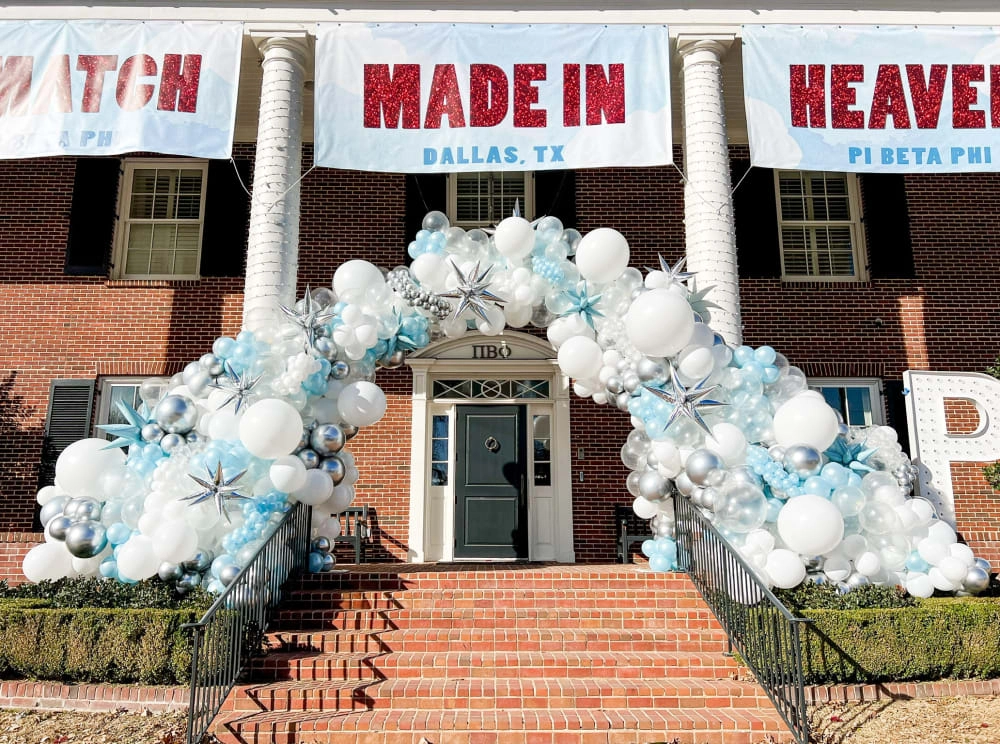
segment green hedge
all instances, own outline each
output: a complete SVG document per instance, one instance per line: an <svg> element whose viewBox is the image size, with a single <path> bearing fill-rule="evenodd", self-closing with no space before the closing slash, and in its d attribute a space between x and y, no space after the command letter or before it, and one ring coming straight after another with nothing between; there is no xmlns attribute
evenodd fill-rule
<svg viewBox="0 0 1000 744"><path fill-rule="evenodd" d="M29 599L5 599L0 602L0 676L81 682L161 684L185 684L190 678L191 650L190 632L180 630L182 624L197 621L202 612L196 610L130 609L65 609L37 606L45 600Z"/></svg>
<svg viewBox="0 0 1000 744"><path fill-rule="evenodd" d="M803 666L809 683L901 681L952 678L988 678L1000 676L1000 598L941 598L920 601L915 607L842 610L812 609L799 610L799 614L814 621L803 627Z"/></svg>

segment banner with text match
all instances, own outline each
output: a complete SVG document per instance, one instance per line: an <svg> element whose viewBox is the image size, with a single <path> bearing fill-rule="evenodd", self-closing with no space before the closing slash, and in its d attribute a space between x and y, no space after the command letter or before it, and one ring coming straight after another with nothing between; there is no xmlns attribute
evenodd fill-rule
<svg viewBox="0 0 1000 744"><path fill-rule="evenodd" d="M328 167L395 172L513 171L670 164L671 160L668 35L666 26L585 25L397 24L320 24L317 35L315 94L315 163Z"/></svg>
<svg viewBox="0 0 1000 744"><path fill-rule="evenodd" d="M744 89L752 164L758 166L830 171L948 172L1000 170L1000 31L997 27L829 26L750 26L743 26Z"/></svg>
<svg viewBox="0 0 1000 744"><path fill-rule="evenodd" d="M197 22L81 21L0 21L0 159L60 155L114 155L136 150L211 158L227 158L231 155L234 126L242 36L241 23Z"/></svg>

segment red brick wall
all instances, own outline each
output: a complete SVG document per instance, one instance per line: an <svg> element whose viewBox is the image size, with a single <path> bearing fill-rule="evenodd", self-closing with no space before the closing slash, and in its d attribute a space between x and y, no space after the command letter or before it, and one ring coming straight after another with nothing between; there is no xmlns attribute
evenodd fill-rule
<svg viewBox="0 0 1000 744"><path fill-rule="evenodd" d="M0 580L5 580L11 585L21 584L25 580L22 574L21 569L24 557L32 548L45 541L43 535L39 533L21 532L0 532Z"/></svg>

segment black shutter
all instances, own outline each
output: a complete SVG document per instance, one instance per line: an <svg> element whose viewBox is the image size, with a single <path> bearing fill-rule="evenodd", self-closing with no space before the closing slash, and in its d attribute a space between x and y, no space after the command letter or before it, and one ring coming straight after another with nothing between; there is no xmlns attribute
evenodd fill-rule
<svg viewBox="0 0 1000 744"><path fill-rule="evenodd" d="M534 217L553 216L559 218L565 228L576 227L575 172L567 170L555 170L551 171L539 171L534 173L534 198L535 204Z"/></svg>
<svg viewBox="0 0 1000 744"><path fill-rule="evenodd" d="M93 380L75 379L58 379L51 382L48 414L46 423L39 477L39 485L50 485L54 480L56 460L61 452L74 442L89 437L95 384Z"/></svg>
<svg viewBox="0 0 1000 744"><path fill-rule="evenodd" d="M733 160L732 165L732 184L740 183L733 196L734 215L739 276L743 278L776 278L781 276L780 250L773 170L764 168L751 168L749 160Z"/></svg>
<svg viewBox="0 0 1000 744"><path fill-rule="evenodd" d="M428 174L414 175L406 175L406 198L404 228L405 229L404 244L408 246L410 242L414 240L417 232L421 229L424 216L431 211L440 211L447 214L447 174Z"/></svg>
<svg viewBox="0 0 1000 744"><path fill-rule="evenodd" d="M65 273L73 275L105 275L108 270L115 228L119 181L121 165L118 158L97 158L77 158L66 253Z"/></svg>
<svg viewBox="0 0 1000 744"><path fill-rule="evenodd" d="M228 160L211 160L208 167L205 213L202 240L200 272L201 276L241 276L244 270L250 209L250 199L243 187L250 188L250 160L235 160L235 166Z"/></svg>
<svg viewBox="0 0 1000 744"><path fill-rule="evenodd" d="M909 454L909 438L905 396L903 392L904 388L902 381L890 380L884 380L883 385L887 422L897 433L899 443L905 453Z"/></svg>
<svg viewBox="0 0 1000 744"><path fill-rule="evenodd" d="M864 223L866 234L870 273L872 278L915 278L915 271L910 232L905 182L903 174L865 174L860 177L864 207Z"/></svg>

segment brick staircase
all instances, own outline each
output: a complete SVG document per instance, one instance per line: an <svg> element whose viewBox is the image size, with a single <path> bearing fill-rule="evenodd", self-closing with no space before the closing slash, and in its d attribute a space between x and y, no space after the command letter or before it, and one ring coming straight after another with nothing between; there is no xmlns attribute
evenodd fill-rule
<svg viewBox="0 0 1000 744"><path fill-rule="evenodd" d="M252 662L250 680L233 690L210 731L224 744L419 744L423 738L432 744L641 744L676 741L693 744L755 744L792 739L761 688L727 655L725 635L684 574L653 575L636 566L530 566L492 565L408 566L364 566L343 574L308 575L300 579L267 635L268 653Z"/></svg>

